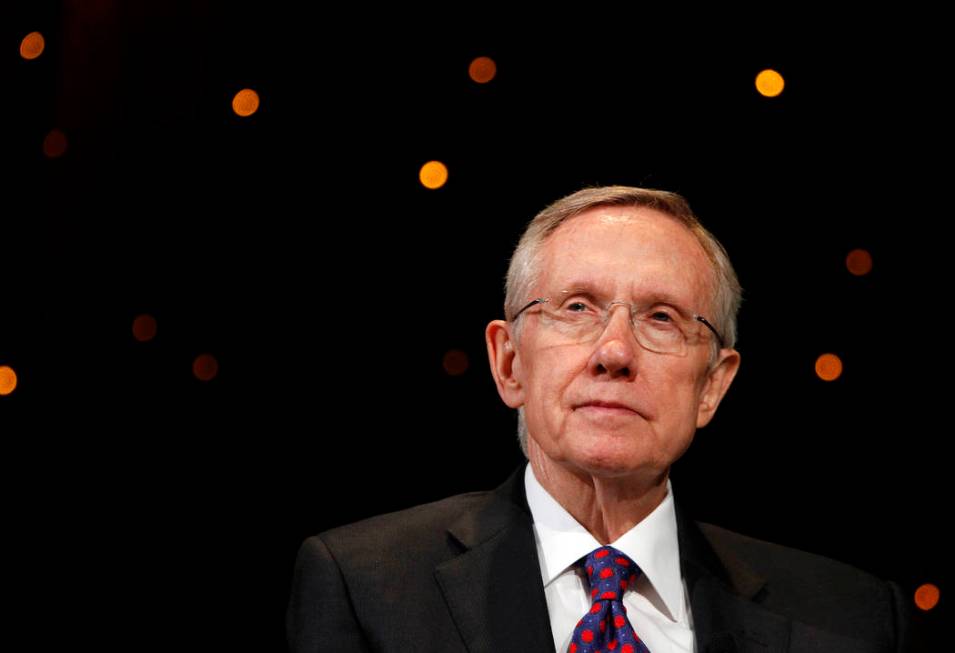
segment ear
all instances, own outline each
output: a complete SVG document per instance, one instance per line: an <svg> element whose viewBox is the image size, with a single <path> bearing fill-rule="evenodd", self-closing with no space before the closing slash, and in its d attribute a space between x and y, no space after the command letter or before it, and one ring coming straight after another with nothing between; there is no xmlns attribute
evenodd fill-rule
<svg viewBox="0 0 955 653"><path fill-rule="evenodd" d="M505 320L494 320L487 325L486 332L486 341L490 366L499 394L506 405L512 408L518 408L524 404L524 392L522 382L522 367L517 350L517 342L513 338L511 327Z"/></svg>
<svg viewBox="0 0 955 653"><path fill-rule="evenodd" d="M734 349L721 349L716 364L710 368L705 379L698 407L697 428L701 428L710 422L715 413L717 408L732 382L738 370L740 362L740 354Z"/></svg>

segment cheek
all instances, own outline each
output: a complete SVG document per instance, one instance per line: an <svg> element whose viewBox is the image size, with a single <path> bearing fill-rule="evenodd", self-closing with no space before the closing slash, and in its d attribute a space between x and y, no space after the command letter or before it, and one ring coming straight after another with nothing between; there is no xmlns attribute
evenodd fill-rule
<svg viewBox="0 0 955 653"><path fill-rule="evenodd" d="M560 408L560 396L558 388L554 385L553 380L546 375L542 375L539 379L530 396L530 401L534 406L534 408L540 418L544 419L549 426L554 426L554 421L558 416Z"/></svg>
<svg viewBox="0 0 955 653"><path fill-rule="evenodd" d="M702 386L697 377L688 370L678 374L670 374L657 380L653 385L660 390L656 393L657 405L661 411L659 416L679 424L690 423L695 427L698 403Z"/></svg>
<svg viewBox="0 0 955 653"><path fill-rule="evenodd" d="M558 431L566 418L564 402L567 388L575 376L565 363L562 367L559 360L553 360L541 355L532 369L528 369L527 381L525 388L526 395L525 402L528 419L533 418L536 422L545 426L552 435Z"/></svg>

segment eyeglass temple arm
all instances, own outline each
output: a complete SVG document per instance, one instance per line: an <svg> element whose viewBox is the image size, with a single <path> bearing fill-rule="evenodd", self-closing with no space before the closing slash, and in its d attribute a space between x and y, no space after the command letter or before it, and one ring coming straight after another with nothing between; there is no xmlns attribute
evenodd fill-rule
<svg viewBox="0 0 955 653"><path fill-rule="evenodd" d="M702 316L698 315L695 315L694 318L709 328L716 337L719 343L721 348L725 348L725 343L722 337L712 324Z"/></svg>
<svg viewBox="0 0 955 653"><path fill-rule="evenodd" d="M511 321L516 321L519 316L528 309L533 306L540 303L544 303L550 300L547 298L536 298L519 310Z"/></svg>

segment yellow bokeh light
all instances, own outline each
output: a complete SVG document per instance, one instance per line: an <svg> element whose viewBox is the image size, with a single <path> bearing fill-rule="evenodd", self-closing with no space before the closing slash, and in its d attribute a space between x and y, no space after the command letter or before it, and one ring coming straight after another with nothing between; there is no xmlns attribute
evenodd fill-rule
<svg viewBox="0 0 955 653"><path fill-rule="evenodd" d="M469 75L472 80L477 83L484 84L490 82L496 75L496 64L492 58L482 56L474 59L469 66Z"/></svg>
<svg viewBox="0 0 955 653"><path fill-rule="evenodd" d="M43 151L45 156L52 159L61 157L66 152L68 145L67 137L60 129L53 129L45 137L43 143Z"/></svg>
<svg viewBox="0 0 955 653"><path fill-rule="evenodd" d="M917 607L925 611L931 610L938 604L940 597L940 589L934 584L927 583L920 586L915 593L915 602Z"/></svg>
<svg viewBox="0 0 955 653"><path fill-rule="evenodd" d="M155 337L157 330L157 324L156 319L152 316L147 314L143 314L138 316L134 319L132 328L134 337L138 342L146 342L151 340Z"/></svg>
<svg viewBox="0 0 955 653"><path fill-rule="evenodd" d="M815 364L815 370L818 377L825 381L833 381L837 379L841 376L843 369L843 364L840 358L836 354L827 353L818 357Z"/></svg>
<svg viewBox="0 0 955 653"><path fill-rule="evenodd" d="M444 355L443 362L443 366L446 373L451 376L459 376L465 373L469 366L469 359L465 352L458 350L450 350Z"/></svg>
<svg viewBox="0 0 955 653"><path fill-rule="evenodd" d="M855 249L849 253L846 259L846 265L848 269L853 275L860 276L866 275L871 271L873 263L871 255L868 251L861 249Z"/></svg>
<svg viewBox="0 0 955 653"><path fill-rule="evenodd" d="M193 363L193 374L200 380L205 381L209 381L216 377L218 370L218 363L215 357L210 354L202 354L197 356Z"/></svg>
<svg viewBox="0 0 955 653"><path fill-rule="evenodd" d="M422 166L419 173L420 182L427 188L432 189L437 189L443 186L447 182L448 176L448 169L444 164L438 161L429 161Z"/></svg>
<svg viewBox="0 0 955 653"><path fill-rule="evenodd" d="M20 54L23 59L30 60L36 59L41 55L45 48L45 42L44 38L40 32L32 32L23 38L20 45Z"/></svg>
<svg viewBox="0 0 955 653"><path fill-rule="evenodd" d="M257 112L260 104L260 99L258 94L254 91L250 89L243 89L236 94L233 99L232 104L233 111L240 117L248 117Z"/></svg>
<svg viewBox="0 0 955 653"><path fill-rule="evenodd" d="M776 71L771 69L767 69L762 71L757 75L755 84L757 89L760 94L766 97L776 97L782 93L785 85L782 75Z"/></svg>
<svg viewBox="0 0 955 653"><path fill-rule="evenodd" d="M0 367L0 396L10 395L15 389L17 385L17 376L14 370L8 366L4 365Z"/></svg>

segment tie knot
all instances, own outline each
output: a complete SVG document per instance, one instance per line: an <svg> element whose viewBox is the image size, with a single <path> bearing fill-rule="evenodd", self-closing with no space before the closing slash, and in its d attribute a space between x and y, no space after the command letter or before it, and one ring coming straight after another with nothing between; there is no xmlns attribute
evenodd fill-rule
<svg viewBox="0 0 955 653"><path fill-rule="evenodd" d="M630 584L641 572L638 566L625 554L611 546L603 546L593 551L585 557L585 566L591 586L591 597L593 601L604 600L620 600Z"/></svg>

